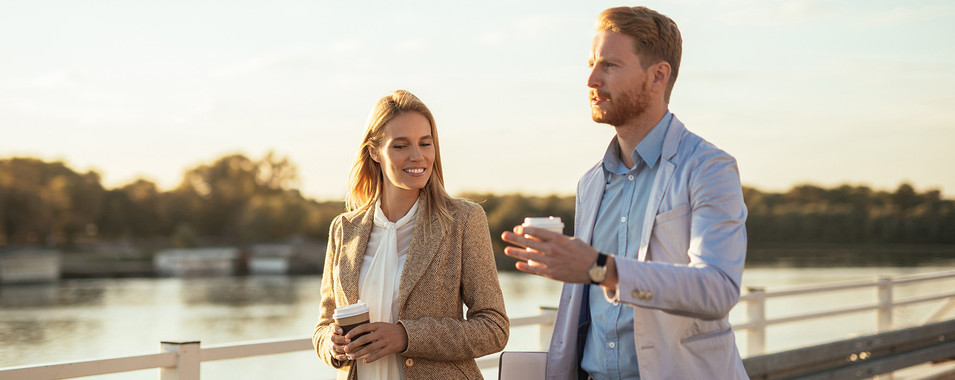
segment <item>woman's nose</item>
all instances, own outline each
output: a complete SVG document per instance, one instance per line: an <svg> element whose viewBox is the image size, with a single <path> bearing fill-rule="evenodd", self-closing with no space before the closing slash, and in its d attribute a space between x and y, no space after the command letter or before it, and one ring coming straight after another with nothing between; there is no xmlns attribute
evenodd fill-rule
<svg viewBox="0 0 955 380"><path fill-rule="evenodd" d="M416 161L420 159L421 159L422 156L420 148L416 146L411 147L410 158L412 161Z"/></svg>

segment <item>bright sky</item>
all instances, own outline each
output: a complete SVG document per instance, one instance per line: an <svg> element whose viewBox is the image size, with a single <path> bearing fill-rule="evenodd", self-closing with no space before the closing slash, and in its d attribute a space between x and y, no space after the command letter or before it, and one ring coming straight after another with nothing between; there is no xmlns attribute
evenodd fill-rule
<svg viewBox="0 0 955 380"><path fill-rule="evenodd" d="M28 156L65 161L77 171L99 170L107 187L117 187L144 176L166 189L176 186L187 169L236 151L257 159L272 150L297 164L304 194L323 200L340 199L368 116L375 101L397 87L412 91L429 105L437 119L448 190L573 194L578 177L598 160L614 132L611 127L591 122L586 95L587 58L598 12L622 2L565 0L409 1L81 1L3 1L0 16L0 157ZM955 193L955 5L950 1L818 0L684 0L644 2L678 22L685 42L682 66L669 108L693 130L738 158L743 184L777 192L807 181L825 186L847 183L891 190L906 180L922 191L935 187L951 198Z"/></svg>

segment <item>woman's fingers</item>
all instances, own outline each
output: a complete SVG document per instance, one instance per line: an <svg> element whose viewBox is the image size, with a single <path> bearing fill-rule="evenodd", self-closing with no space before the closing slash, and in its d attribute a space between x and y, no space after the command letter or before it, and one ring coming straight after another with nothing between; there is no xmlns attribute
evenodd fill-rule
<svg viewBox="0 0 955 380"><path fill-rule="evenodd" d="M355 335L345 347L345 351L350 359L363 359L367 363L373 362L386 355L403 351L407 346L407 335L402 325L396 324L376 322L368 324L362 326L367 333L360 336ZM347 335L354 335L350 333Z"/></svg>
<svg viewBox="0 0 955 380"><path fill-rule="evenodd" d="M347 356L345 352L345 344L337 344L333 342L330 342L330 350L333 358L340 361L344 361L348 360Z"/></svg>
<svg viewBox="0 0 955 380"><path fill-rule="evenodd" d="M347 338L343 335L343 330L336 324L332 323L330 326L331 330L329 335L330 349L333 358L340 361L347 361L348 359L345 350L345 346L348 342Z"/></svg>

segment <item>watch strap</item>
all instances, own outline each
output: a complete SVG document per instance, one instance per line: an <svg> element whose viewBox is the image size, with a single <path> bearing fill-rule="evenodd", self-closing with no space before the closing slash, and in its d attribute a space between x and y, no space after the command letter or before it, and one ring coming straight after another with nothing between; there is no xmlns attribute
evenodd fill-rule
<svg viewBox="0 0 955 380"><path fill-rule="evenodd" d="M609 255L606 254L598 251L598 256L595 265L601 267L607 266L606 265Z"/></svg>

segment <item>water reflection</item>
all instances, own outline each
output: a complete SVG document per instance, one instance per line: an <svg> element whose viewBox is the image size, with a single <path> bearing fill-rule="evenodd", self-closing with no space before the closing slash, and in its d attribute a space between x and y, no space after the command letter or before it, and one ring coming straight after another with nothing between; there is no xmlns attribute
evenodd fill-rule
<svg viewBox="0 0 955 380"><path fill-rule="evenodd" d="M293 278L285 276L254 276L252 277L228 277L209 279L187 279L183 281L180 295L183 303L189 305L206 304L223 305L237 307L255 304L294 304L299 300L298 289Z"/></svg>
<svg viewBox="0 0 955 380"><path fill-rule="evenodd" d="M84 320L60 314L57 319L50 319L34 318L30 315L20 315L12 319L6 317L0 312L0 367L10 366L33 362L52 361L42 359L50 356L50 350L64 347L68 348L78 341L96 341L90 336L98 336L102 329L103 325L101 321L93 320ZM82 357L74 353L72 357L78 359Z"/></svg>
<svg viewBox="0 0 955 380"><path fill-rule="evenodd" d="M903 268L941 266L955 266L955 245L908 245L894 244L872 245L848 244L768 244L753 244L747 249L746 268L761 267L788 268L836 267L886 267Z"/></svg>
<svg viewBox="0 0 955 380"><path fill-rule="evenodd" d="M0 307L7 308L28 308L58 306L71 306L94 305L102 304L104 289L102 285L88 282L81 285L67 281L61 283L43 284L6 285L0 286Z"/></svg>
<svg viewBox="0 0 955 380"><path fill-rule="evenodd" d="M5 345L9 344L26 345L34 345L47 343L54 339L65 336L78 330L88 330L98 328L99 323L93 323L83 322L75 319L59 320L37 320L20 320L0 321L0 341Z"/></svg>

